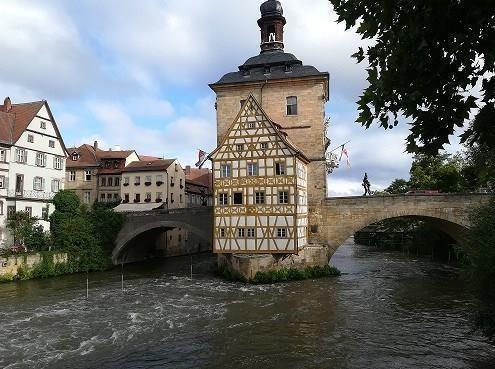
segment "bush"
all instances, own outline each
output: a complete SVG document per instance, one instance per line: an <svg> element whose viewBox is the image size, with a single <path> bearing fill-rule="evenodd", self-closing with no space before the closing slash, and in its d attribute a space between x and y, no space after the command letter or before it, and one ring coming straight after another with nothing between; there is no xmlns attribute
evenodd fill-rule
<svg viewBox="0 0 495 369"><path fill-rule="evenodd" d="M478 308L475 317L476 326L491 339L495 339L495 232L495 197L488 204L477 209L471 213L470 218L471 226L462 244L461 249L465 256L465 273L470 286L478 298L479 302Z"/></svg>
<svg viewBox="0 0 495 369"><path fill-rule="evenodd" d="M327 265L323 267L319 266L311 267L307 267L303 270L292 268L289 269L285 268L278 270L272 270L265 272L258 272L253 279L248 282L255 284L268 284L280 282L322 278L341 275L340 271L337 268Z"/></svg>

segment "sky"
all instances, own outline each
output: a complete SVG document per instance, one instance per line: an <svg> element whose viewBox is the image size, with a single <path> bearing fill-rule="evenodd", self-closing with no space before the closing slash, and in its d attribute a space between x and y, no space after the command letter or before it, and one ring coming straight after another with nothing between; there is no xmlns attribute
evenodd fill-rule
<svg viewBox="0 0 495 369"><path fill-rule="evenodd" d="M47 99L67 147L98 141L101 148L135 149L139 154L179 159L183 165L195 165L198 148L210 152L216 147L215 94L207 87L228 72L235 71L246 59L259 53L259 6L263 0L78 0L0 0L0 97L10 96L14 103ZM285 51L294 54L306 64L330 73L330 100L326 108L331 123L329 134L333 148L348 141L351 168L344 163L329 176L328 187L330 196L358 195L363 192L361 185L364 172L368 173L373 190L383 189L395 178L407 178L412 157L404 152L408 126L404 123L389 132L377 127L366 130L356 123L358 98L366 83L365 64L357 64L350 56L364 43L353 30L346 31L344 25L336 23L336 16L327 0L283 0L284 14L288 22L285 28ZM460 146L454 136L448 151L456 151Z"/></svg>

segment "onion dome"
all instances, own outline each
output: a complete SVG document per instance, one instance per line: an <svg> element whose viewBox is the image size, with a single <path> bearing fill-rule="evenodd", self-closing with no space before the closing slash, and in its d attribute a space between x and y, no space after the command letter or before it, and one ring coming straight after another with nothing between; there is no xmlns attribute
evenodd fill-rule
<svg viewBox="0 0 495 369"><path fill-rule="evenodd" d="M283 16L283 9L281 4L280 1L274 0L268 0L262 4L260 8L262 16L262 17L271 16Z"/></svg>

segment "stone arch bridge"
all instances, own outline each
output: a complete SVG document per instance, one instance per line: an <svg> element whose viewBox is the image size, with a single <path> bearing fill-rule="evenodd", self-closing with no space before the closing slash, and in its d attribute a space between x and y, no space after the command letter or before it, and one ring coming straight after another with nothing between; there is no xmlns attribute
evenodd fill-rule
<svg viewBox="0 0 495 369"><path fill-rule="evenodd" d="M154 210L142 212L135 212L123 213L126 217L126 222L117 237L112 255L112 260L115 265L125 261L125 255L129 248L135 246L131 243L142 235L149 233L176 229L179 228L184 229L191 233L203 245L203 249L211 249L213 234L213 209L210 207L199 207L195 208L187 208L167 210ZM182 255L190 253L185 245Z"/></svg>
<svg viewBox="0 0 495 369"><path fill-rule="evenodd" d="M328 245L328 253L325 257L330 258L337 249L350 237L356 232L370 225L386 219L401 217L414 217L425 220L449 235L455 240L461 240L465 231L469 226L468 214L470 210L489 201L491 195L483 194L437 194L433 195L397 195L366 197L328 198L318 205L310 208L309 219L309 239L312 244ZM208 207L167 210L155 210L144 212L127 213L127 221L117 237L116 246L111 257L115 264L122 262L122 257L135 239L141 235L149 232L179 228L186 229L211 250L213 234L213 207Z"/></svg>
<svg viewBox="0 0 495 369"><path fill-rule="evenodd" d="M465 231L469 228L469 211L489 201L491 195L483 194L446 194L424 195L414 194L416 195L397 195L362 197L327 198L320 205L310 209L310 242L327 244L329 248L329 258L350 237L356 232L368 226L383 220L401 217L412 217L425 220L457 241L461 240Z"/></svg>

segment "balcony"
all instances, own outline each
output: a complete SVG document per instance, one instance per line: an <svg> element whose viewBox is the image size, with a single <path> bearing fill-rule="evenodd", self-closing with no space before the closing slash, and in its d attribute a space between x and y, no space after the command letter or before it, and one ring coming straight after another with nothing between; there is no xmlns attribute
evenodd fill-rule
<svg viewBox="0 0 495 369"><path fill-rule="evenodd" d="M8 191L7 192L7 197L11 198L39 200L44 200L48 201L52 200L55 195L56 194L52 192L34 191L18 191L10 190Z"/></svg>

